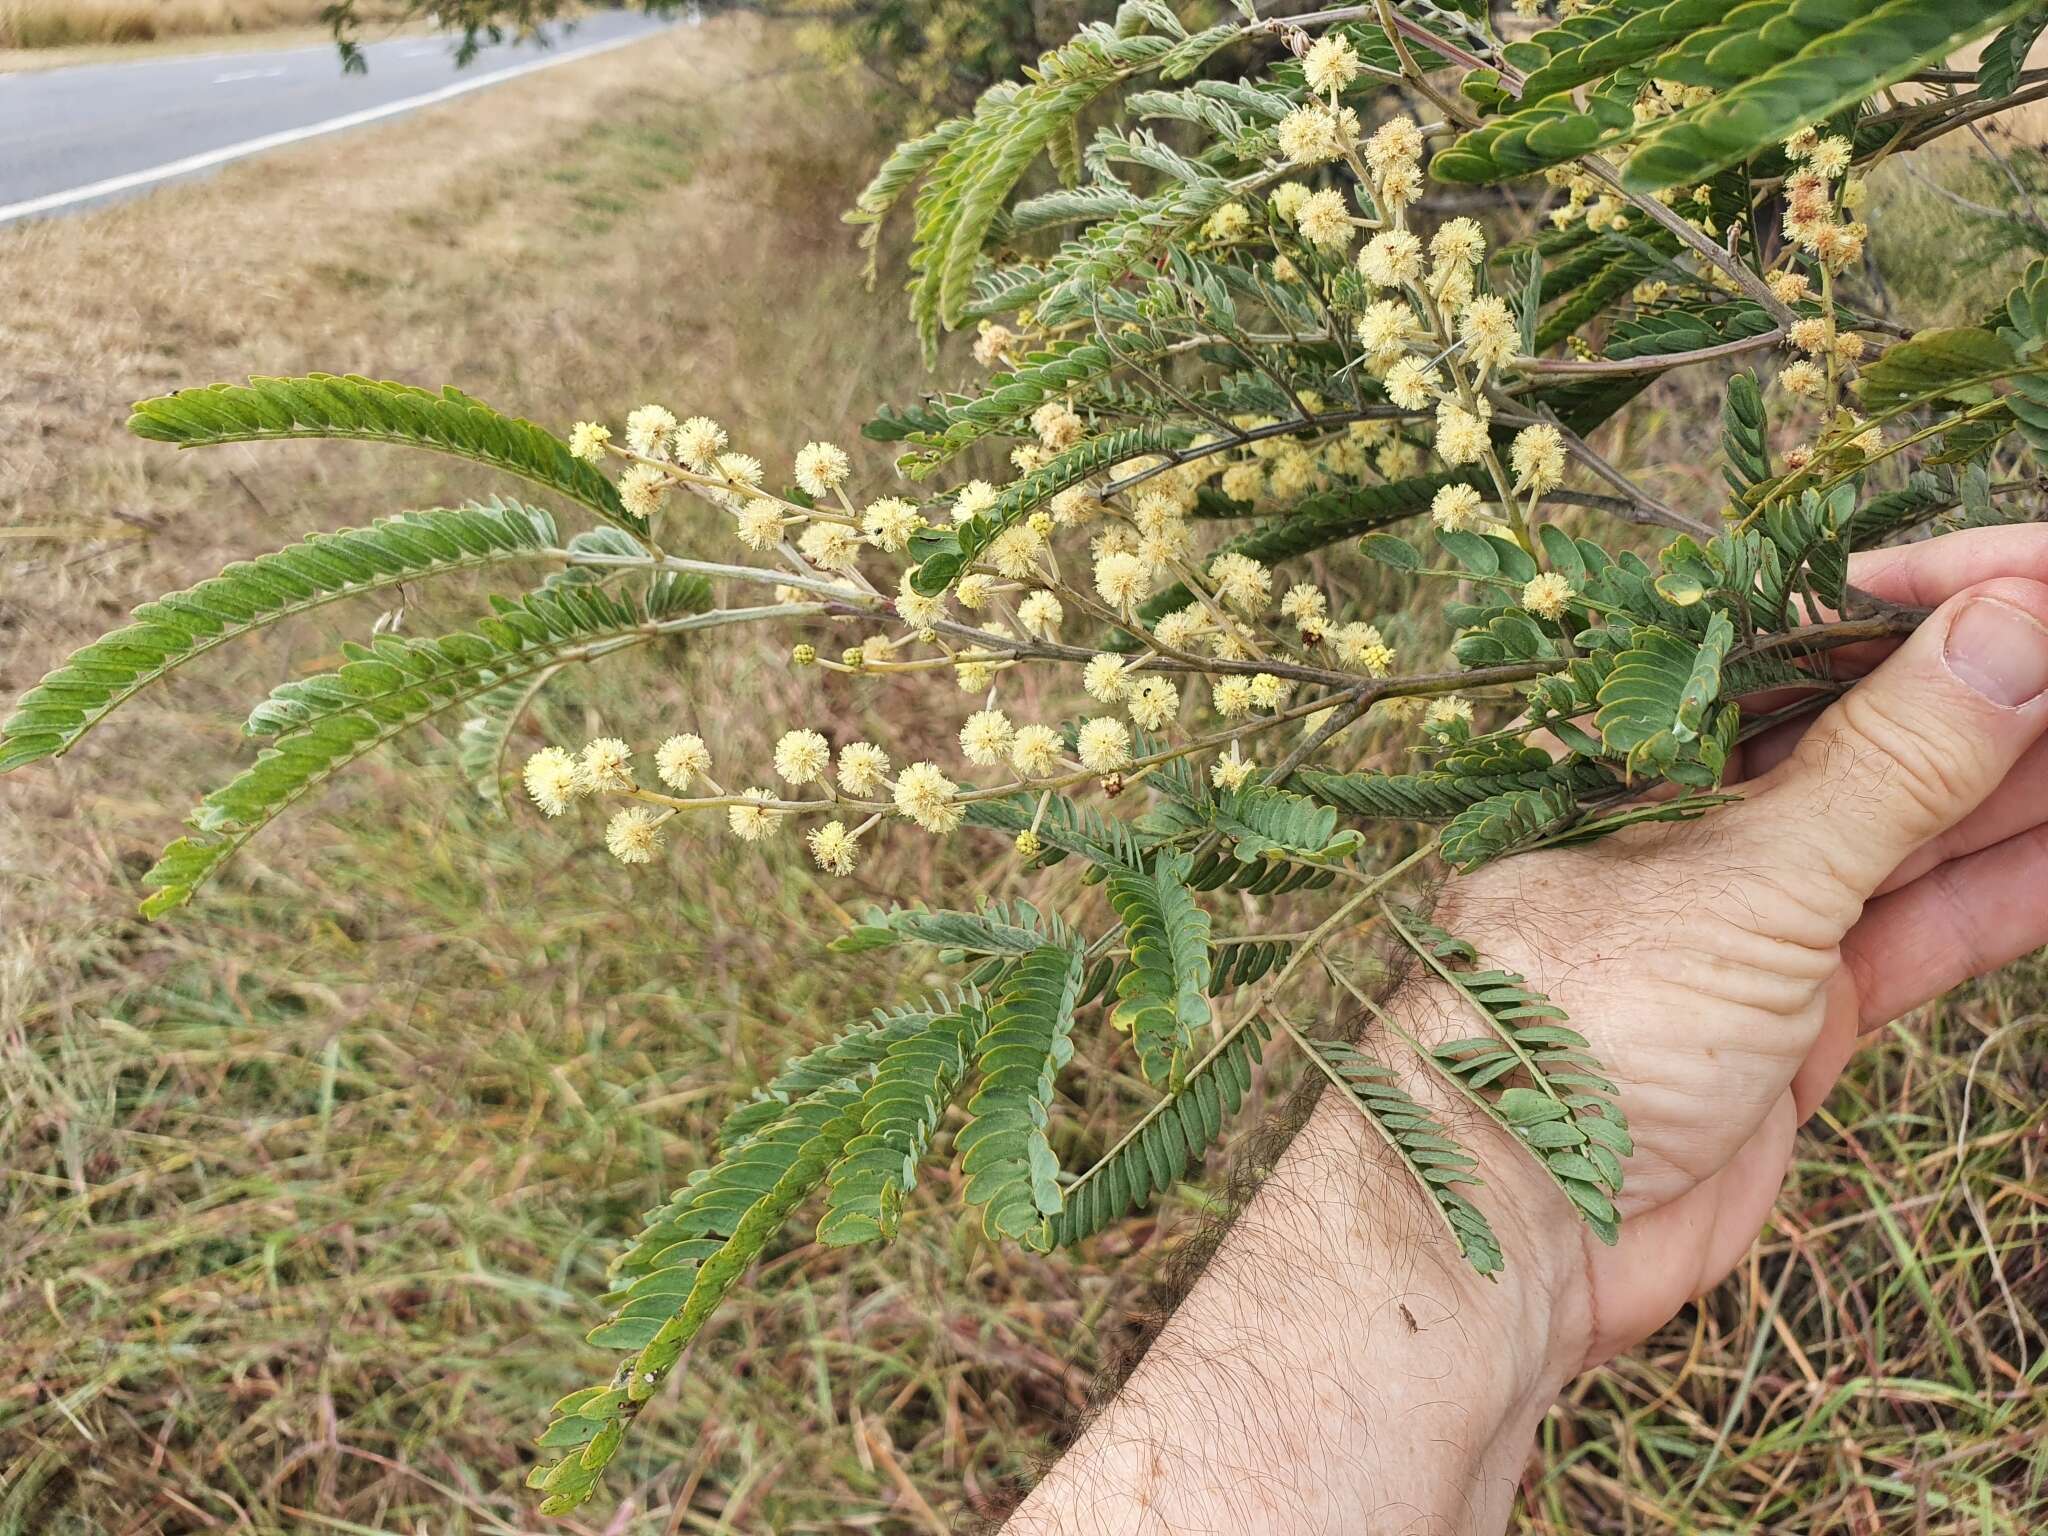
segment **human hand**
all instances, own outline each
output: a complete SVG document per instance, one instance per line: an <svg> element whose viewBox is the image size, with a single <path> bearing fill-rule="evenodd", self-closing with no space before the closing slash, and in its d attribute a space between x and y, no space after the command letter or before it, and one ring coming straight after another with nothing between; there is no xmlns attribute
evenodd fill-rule
<svg viewBox="0 0 2048 1536"><path fill-rule="evenodd" d="M1438 919L1559 1002L1617 1083L1637 1149L1626 1165L1621 1242L1612 1250L1586 1238L1563 1261L1558 1345L1568 1368L1596 1363L1634 1344L1734 1267L1764 1222L1788 1167L1796 1128L1821 1104L1862 1035L1957 984L2048 942L2048 528L1974 530L1858 558L1851 579L1877 597L1938 609L1906 642L1837 653L1839 667L1869 674L1818 718L1787 724L1746 744L1729 774L1743 800L1693 822L1644 826L1601 843L1508 860L1450 886ZM1581 1232L1561 1196L1512 1149L1495 1143L1486 1176L1522 1215L1515 1223L1538 1249Z"/></svg>
<svg viewBox="0 0 2048 1536"><path fill-rule="evenodd" d="M1601 1247L1527 1155L1484 1121L1459 1120L1489 1187L1478 1192L1508 1255L1497 1284L1474 1276L1405 1188L1379 1168L1380 1144L1338 1095L1326 1095L1115 1400L1017 1513L1016 1532L1499 1531L1536 1424L1568 1377L1636 1342L1728 1271L1753 1241L1786 1173L1796 1127L1825 1096L1863 1033L2048 939L2048 528L1966 532L1858 559L1851 577L1861 589L1903 604L1939 607L1907 641L1834 653L1831 666L1869 674L1821 715L1754 738L1730 769L1743 800L1692 822L1643 825L1591 846L1514 857L1449 886L1435 918L1562 1005L1616 1084L1632 1132L1617 1247ZM1387 1005L1409 1031L1442 1039L1471 1032L1445 988L1416 979Z"/></svg>

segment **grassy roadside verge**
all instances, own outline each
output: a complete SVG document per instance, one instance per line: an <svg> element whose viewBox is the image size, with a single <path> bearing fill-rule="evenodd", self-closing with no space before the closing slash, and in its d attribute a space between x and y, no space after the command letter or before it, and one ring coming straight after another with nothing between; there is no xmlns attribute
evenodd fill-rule
<svg viewBox="0 0 2048 1536"><path fill-rule="evenodd" d="M216 39L322 26L327 0L0 0L0 56L9 50L35 51L100 47L128 47L190 39ZM374 24L401 19L403 10L382 0L369 0L359 7L364 22Z"/></svg>
<svg viewBox="0 0 2048 1536"><path fill-rule="evenodd" d="M92 43L33 48L0 46L0 77L88 65L119 64L182 56L210 56L313 48L334 49L333 33L320 26L298 26L229 34L187 34L145 43ZM368 41L408 35L431 35L428 27L407 25L378 28L369 35Z"/></svg>
<svg viewBox="0 0 2048 1536"><path fill-rule="evenodd" d="M0 1225L0 1339L0 1532L534 1530L517 1482L548 1400L583 1381L598 1274L634 1215L696 1162L725 1101L785 1051L882 997L836 995L818 949L863 890L823 892L800 867L704 843L638 875L525 814L500 824L469 800L433 744L388 757L257 844L215 902L174 927L133 922L134 880L183 802L244 747L225 724L234 701L324 660L372 617L357 610L207 668L52 772L0 782ZM464 388L555 423L655 399L727 420L744 448L774 449L819 433L847 441L866 404L918 376L894 295L862 296L856 256L833 219L876 156L859 93L798 68L771 38L725 22L90 216L0 232L0 535L0 692L10 696L133 601L300 534L491 487L445 461L326 444L177 456L120 433L129 400L188 382L323 366ZM2048 1463L2037 1435L2048 1307L2040 964L1949 1000L1888 1034L1810 1134L1780 1217L1751 1267L1632 1360L1586 1379L1550 1422L1523 1521L1532 1532L2036 1530ZM623 1518L596 1507L569 1532L941 1531L1028 1463L1094 1363L1085 1324L1129 1301L1159 1223L1128 1223L1073 1260L990 1254L949 1217L943 1177L877 1261L796 1248L767 1267L777 1294L737 1307L635 1438ZM561 736L694 724L717 698L752 697L764 735L798 707L775 655L728 645L580 680L548 707ZM874 859L867 890L957 897L975 875ZM1668 401L1632 424L1704 480L1705 437ZM848 687L827 704L854 719L893 695ZM414 634L461 615L405 605ZM1108 1071L1072 1085L1100 1103Z"/></svg>

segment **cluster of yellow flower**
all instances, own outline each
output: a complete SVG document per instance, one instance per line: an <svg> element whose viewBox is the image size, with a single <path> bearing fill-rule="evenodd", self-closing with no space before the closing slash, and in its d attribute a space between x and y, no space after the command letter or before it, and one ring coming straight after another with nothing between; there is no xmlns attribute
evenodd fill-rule
<svg viewBox="0 0 2048 1536"><path fill-rule="evenodd" d="M1313 731L1346 689L1392 673L1396 653L1379 625L1339 613L1324 590L1304 582L1277 593L1272 570L1242 549L1205 550L1195 514L1208 487L1261 510L1283 510L1327 485L1419 474L1429 453L1474 475L1437 493L1430 515L1444 534L1497 529L1531 547L1524 520L1563 478L1569 441L1550 421L1524 423L1501 461L1492 436L1499 381L1521 350L1517 317L1501 296L1481 290L1486 237L1472 218L1449 218L1426 237L1408 226L1420 189L1425 130L1403 115L1365 136L1339 95L1364 68L1350 40L1334 33L1305 46L1302 64L1312 96L1280 122L1277 142L1288 167L1339 165L1356 179L1357 208L1345 189L1283 178L1258 201L1228 203L1207 218L1208 241L1271 240L1277 274L1290 249L1337 294L1328 263L1347 263L1368 294L1349 323L1360 354L1351 366L1378 381L1400 422L1296 392L1303 418L1239 415L1175 454L1116 463L1006 523L941 595L915 591L909 550L928 527L985 518L1005 492L979 477L921 503L891 495L854 505L849 455L830 442L805 443L789 466L797 491L771 493L760 460L733 449L718 423L649 403L628 415L621 443L604 424L577 422L570 451L583 460L624 459L620 498L654 527L671 494L685 490L717 510L743 546L771 558L765 565L716 569L777 587L781 603L828 598L836 614L875 622L874 631L833 659L798 645L796 663L858 673L949 671L978 700L957 733L965 764L1015 775L999 786L965 787L932 761L893 771L881 748L859 741L838 750L809 728L783 734L772 763L784 790L720 788L700 737L674 736L654 754L661 790L636 783L625 743L605 737L572 754L550 746L526 764L528 792L551 817L586 795L625 797L605 841L627 863L650 859L670 818L687 810L723 810L734 834L755 841L796 815L829 817L806 837L819 866L838 874L853 869L863 834L892 813L936 834L953 830L976 798L1054 791L1098 779L1113 791L1168 758L1209 753L1211 781L1228 790L1249 784L1259 769L1249 750L1275 726L1302 721ZM1082 662L1082 688L1105 711L1061 730L1013 720L1000 697L1006 673L1031 660ZM1087 439L1094 428L1070 398L1040 403L1009 463L1025 476ZM1386 715L1446 729L1471 715L1464 699L1384 698ZM1043 338L985 321L973 349L984 367L1008 366ZM1565 576L1545 571L1521 590L1524 609L1547 621L1563 619L1575 595ZM1129 638L1128 653L1090 653L1060 640L1071 615ZM1085 577L1055 544L1063 533L1086 539ZM689 567L652 549L646 565Z"/></svg>
<svg viewBox="0 0 2048 1536"><path fill-rule="evenodd" d="M1832 278L1861 259L1869 228L1853 215L1866 201L1867 190L1861 179L1847 178L1854 152L1848 139L1807 126L1787 140L1782 148L1794 167L1785 178L1787 258L1802 252L1819 266L1823 283L1817 296L1806 273L1790 263L1765 278L1773 295L1788 306L1818 299L1823 313L1802 317L1786 329L1786 342L1802 355L1778 373L1778 384L1792 396L1819 403L1830 418L1830 438L1872 454L1882 446L1882 432L1853 414L1837 410L1843 388L1867 350L1862 336L1837 322ZM1795 471L1812 461L1817 449L1803 443L1788 451L1787 461Z"/></svg>
<svg viewBox="0 0 2048 1536"><path fill-rule="evenodd" d="M1786 206L1785 229L1793 244L1812 255L1829 272L1839 272L1860 261L1869 230L1861 220L1841 217L1842 211L1854 212L1864 200L1865 190L1861 181L1843 181L1854 153L1849 140L1838 135L1822 138L1817 130L1809 126L1784 143L1785 153L1796 165L1785 181Z"/></svg>
<svg viewBox="0 0 2048 1536"><path fill-rule="evenodd" d="M1448 218L1426 240L1409 226L1409 211L1419 192L1424 132L1406 115L1389 119L1360 144L1357 119L1337 103L1336 93L1361 67L1348 41L1333 35L1311 45L1303 61L1309 85L1327 96L1298 106L1278 125L1280 155L1296 167L1342 160L1354 173L1370 213L1353 215L1340 192L1286 180L1266 194L1272 216L1323 255L1348 254L1358 231L1370 232L1354 263L1358 274L1375 294L1353 322L1364 369L1379 380L1390 403L1400 410L1434 413L1425 437L1438 458L1450 468L1484 464L1492 475L1497 498L1528 497L1527 511L1563 481L1565 438L1551 423L1533 423L1521 429L1510 448L1511 482L1494 458L1492 381L1513 365L1521 340L1515 314L1501 296L1477 290L1487 245L1482 228L1469 217ZM1436 527L1448 533L1498 526L1476 486L1454 485L1441 491L1431 509ZM1225 470L1224 492L1253 501L1274 471L1240 461ZM1241 211L1210 221L1211 238L1237 239L1252 223ZM1552 619L1563 611L1556 581L1539 586L1530 607ZM1419 462L1380 463L1382 474L1416 473ZM1579 183L1571 182L1574 212L1584 207ZM1381 423L1368 423L1362 436L1388 431ZM1420 454L1406 438L1395 437L1403 450Z"/></svg>
<svg viewBox="0 0 2048 1536"><path fill-rule="evenodd" d="M966 814L957 785L934 764L918 762L893 775L887 753L869 742L851 742L834 755L824 734L807 728L785 732L773 751L773 771L788 788L782 793L757 785L729 793L711 776L712 755L699 735L669 736L655 752L655 776L673 794L646 788L634 776L631 748L619 738L592 739L578 755L551 745L531 755L524 766L524 782L533 801L548 816L560 815L578 798L608 796L636 802L613 813L605 833L608 849L624 863L648 863L663 844L666 822L686 810L724 809L729 829L744 842L762 841L793 815L835 811L867 814L854 828L835 815L808 833L806 840L817 863L830 874L851 874L859 855L859 838L891 810L933 832L952 831Z"/></svg>
<svg viewBox="0 0 2048 1536"><path fill-rule="evenodd" d="M736 836L757 841L793 815L836 813L807 837L819 866L836 874L853 870L861 836L891 811L935 834L955 828L973 799L1140 773L1135 731L1171 736L1188 711L1181 679L1206 677L1220 733L1166 753L1222 748L1209 773L1219 788L1242 788L1257 770L1241 738L1317 708L1289 705L1297 684L1268 659L1371 677L1387 676L1396 658L1378 626L1359 620L1339 621L1319 588L1298 583L1275 603L1272 573L1261 561L1227 549L1204 559L1190 517L1203 486L1229 470L1219 454L1176 465L1153 458L1119 464L1000 533L948 594L970 621L955 623L947 599L915 593L906 567L892 599L868 582L863 558L901 554L927 517L915 503L886 496L855 512L844 493L851 467L846 453L829 443L805 444L792 468L803 494L839 504L804 507L763 489L759 461L732 454L717 424L648 404L630 413L622 447L602 424L576 423L570 442L578 458L625 457L622 481L659 488L634 507L652 517L681 486L728 514L742 544L781 555L782 567L760 567L764 584L809 583L777 594L786 599L815 594L819 583L886 625L833 663L800 646L797 661L854 672L950 668L964 690L987 695L958 731L961 756L975 768L1009 767L1013 782L967 790L930 761L892 773L886 753L864 741L840 749L835 780L830 743L816 730L789 731L775 747L774 772L789 787L782 797L758 786L730 793L710 777L711 754L697 735L671 737L655 752L655 772L670 794L636 783L626 743L603 737L576 754L548 746L528 760L524 779L535 804L552 817L587 795L633 800L610 819L605 842L623 862L646 862L661 845L666 821L683 811L723 809ZM1088 696L1122 711L1081 720L1070 741L1050 725L1013 722L997 701L1000 674L1054 645L1071 606L1117 626L1144 643L1129 654L1095 653L1082 671ZM1366 468L1364 446L1386 428L1359 422L1360 432L1339 431L1303 467L1300 444L1281 436L1259 444L1257 472L1276 496ZM1027 473L1089 430L1068 402L1052 401L1032 416L1035 440L1012 453L1013 466ZM1058 530L1092 526L1090 587L1068 585L1052 543ZM933 501L934 513L964 522L993 508L1001 491L978 478ZM1185 604L1148 619L1146 601L1176 581L1190 594ZM1104 498L1106 477L1146 477L1129 497Z"/></svg>

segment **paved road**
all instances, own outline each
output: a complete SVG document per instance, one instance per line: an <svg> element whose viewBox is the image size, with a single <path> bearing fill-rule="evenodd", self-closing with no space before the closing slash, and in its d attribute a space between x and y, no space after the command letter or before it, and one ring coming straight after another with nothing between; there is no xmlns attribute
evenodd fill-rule
<svg viewBox="0 0 2048 1536"><path fill-rule="evenodd" d="M549 28L550 47L513 43L486 48L464 69L454 67L451 37L414 36L369 43L367 74L343 75L331 44L268 52L218 53L0 75L0 223L106 202L255 153L387 117L597 51L632 45L672 25L634 12L598 12L571 29Z"/></svg>

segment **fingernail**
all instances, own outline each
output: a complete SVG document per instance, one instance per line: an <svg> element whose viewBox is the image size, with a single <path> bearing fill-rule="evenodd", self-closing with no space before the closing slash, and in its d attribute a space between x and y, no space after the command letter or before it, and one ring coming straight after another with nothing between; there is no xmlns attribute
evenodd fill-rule
<svg viewBox="0 0 2048 1536"><path fill-rule="evenodd" d="M2027 612L1995 598L1979 598L1965 607L1949 628L1944 655L1950 670L1976 692L2004 707L2018 707L2048 691L2048 630Z"/></svg>

